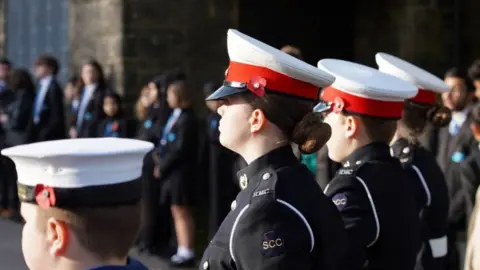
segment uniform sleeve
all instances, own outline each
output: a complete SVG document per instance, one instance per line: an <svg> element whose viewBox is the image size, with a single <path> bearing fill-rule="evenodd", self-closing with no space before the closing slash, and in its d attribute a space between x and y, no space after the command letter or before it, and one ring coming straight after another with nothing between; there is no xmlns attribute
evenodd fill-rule
<svg viewBox="0 0 480 270"><path fill-rule="evenodd" d="M301 213L292 206L285 202L284 203L272 201L270 202L261 202L256 205L249 206L245 209L244 214L240 214L232 229L230 241L230 253L237 266L237 269L274 270L282 269L287 270L311 269L311 251L314 244L313 234L310 227Z"/></svg>
<svg viewBox="0 0 480 270"><path fill-rule="evenodd" d="M445 269L446 261L446 257L448 249L447 238L448 223L449 201L447 186L442 174L437 177L438 182L429 182L431 183L428 188L431 195L431 199L425 218L428 225L429 236L428 237L428 244L432 260L430 269L436 269L440 270Z"/></svg>
<svg viewBox="0 0 480 270"><path fill-rule="evenodd" d="M344 222L347 233L349 246L345 269L361 269L367 260L367 248L375 243L379 235L380 227L374 203L367 185L360 177L356 177L352 175L344 180L342 187L328 187L327 194L340 212Z"/></svg>

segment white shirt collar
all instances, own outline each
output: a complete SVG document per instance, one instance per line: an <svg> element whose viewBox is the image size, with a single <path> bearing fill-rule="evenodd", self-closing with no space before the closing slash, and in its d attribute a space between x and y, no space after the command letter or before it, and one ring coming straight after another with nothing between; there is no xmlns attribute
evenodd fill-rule
<svg viewBox="0 0 480 270"><path fill-rule="evenodd" d="M50 75L45 77L41 79L40 78L40 83L42 87L47 87L50 83L53 77L51 76L53 75Z"/></svg>
<svg viewBox="0 0 480 270"><path fill-rule="evenodd" d="M95 82L94 84L86 85L85 86L85 91L92 91L96 88L97 84Z"/></svg>
<svg viewBox="0 0 480 270"><path fill-rule="evenodd" d="M470 106L469 106L464 109L465 110L459 111L453 111L452 114L452 122L453 120L456 124L461 125L464 123L470 110Z"/></svg>

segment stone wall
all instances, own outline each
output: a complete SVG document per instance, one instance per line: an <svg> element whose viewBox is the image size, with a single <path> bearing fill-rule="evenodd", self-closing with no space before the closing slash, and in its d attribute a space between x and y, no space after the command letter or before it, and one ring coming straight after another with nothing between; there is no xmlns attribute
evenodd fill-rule
<svg viewBox="0 0 480 270"><path fill-rule="evenodd" d="M123 53L122 49L123 37L123 0L70 0L69 13L69 40L70 60L69 67L71 72L78 71L85 60L91 58L98 60L103 66L108 79L111 81L111 86L122 93L124 89L123 76Z"/></svg>
<svg viewBox="0 0 480 270"><path fill-rule="evenodd" d="M226 35L227 29L236 25L236 17L235 13L237 0L177 0L173 1L167 0L125 0L124 15L124 41L123 49L124 53L125 85L131 99L136 98L139 89L155 76L163 71L176 67L182 67L188 74L193 92L198 101L201 95L201 88L204 82L209 79L221 80L227 65L228 57L226 51Z"/></svg>
<svg viewBox="0 0 480 270"><path fill-rule="evenodd" d="M452 1L422 0L394 0L390 1L378 0L371 0L367 6L358 0L356 16L355 57L357 61L376 67L374 58L375 52L380 51L393 54L419 65L441 76L445 70L456 62L455 47L454 15Z"/></svg>

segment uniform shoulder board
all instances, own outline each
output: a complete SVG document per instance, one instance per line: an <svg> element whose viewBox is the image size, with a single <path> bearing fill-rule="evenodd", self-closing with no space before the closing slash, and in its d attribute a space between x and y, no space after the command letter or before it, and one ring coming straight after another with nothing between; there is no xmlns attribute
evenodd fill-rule
<svg viewBox="0 0 480 270"><path fill-rule="evenodd" d="M274 193L276 186L278 177L276 171L270 168L267 168L257 176L255 177L259 177L259 183L257 187L255 189L251 197L251 200L262 199L268 195L274 194Z"/></svg>

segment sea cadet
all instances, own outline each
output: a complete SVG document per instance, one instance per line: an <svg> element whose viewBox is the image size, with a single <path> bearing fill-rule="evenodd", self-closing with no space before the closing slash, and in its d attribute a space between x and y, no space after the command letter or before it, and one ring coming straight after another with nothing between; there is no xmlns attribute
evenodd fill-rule
<svg viewBox="0 0 480 270"><path fill-rule="evenodd" d="M16 166L18 177L18 193L21 204L21 213L25 221L22 234L22 251L29 270L80 270L91 269L100 270L119 269L143 270L148 269L137 261L127 258L129 251L136 239L140 226L140 209L141 187L140 178L143 156L154 147L152 143L129 139L109 138L97 138L93 139L76 139L51 141L18 146L3 150L2 154L11 158Z"/></svg>
<svg viewBox="0 0 480 270"><path fill-rule="evenodd" d="M243 157L248 166L237 173L242 190L231 204L231 211L225 219L203 255L199 269L247 269L251 270L276 269L306 270L311 269L335 269L344 258L344 251L347 246L345 233L339 213L333 204L322 192L311 173L293 154L291 142L295 142L303 153L312 153L318 150L330 136L330 128L311 112L320 87L332 84L334 77L270 46L234 30L229 30L227 41L230 62L224 85L206 99L222 101L218 111L221 116L219 123L220 143Z"/></svg>

